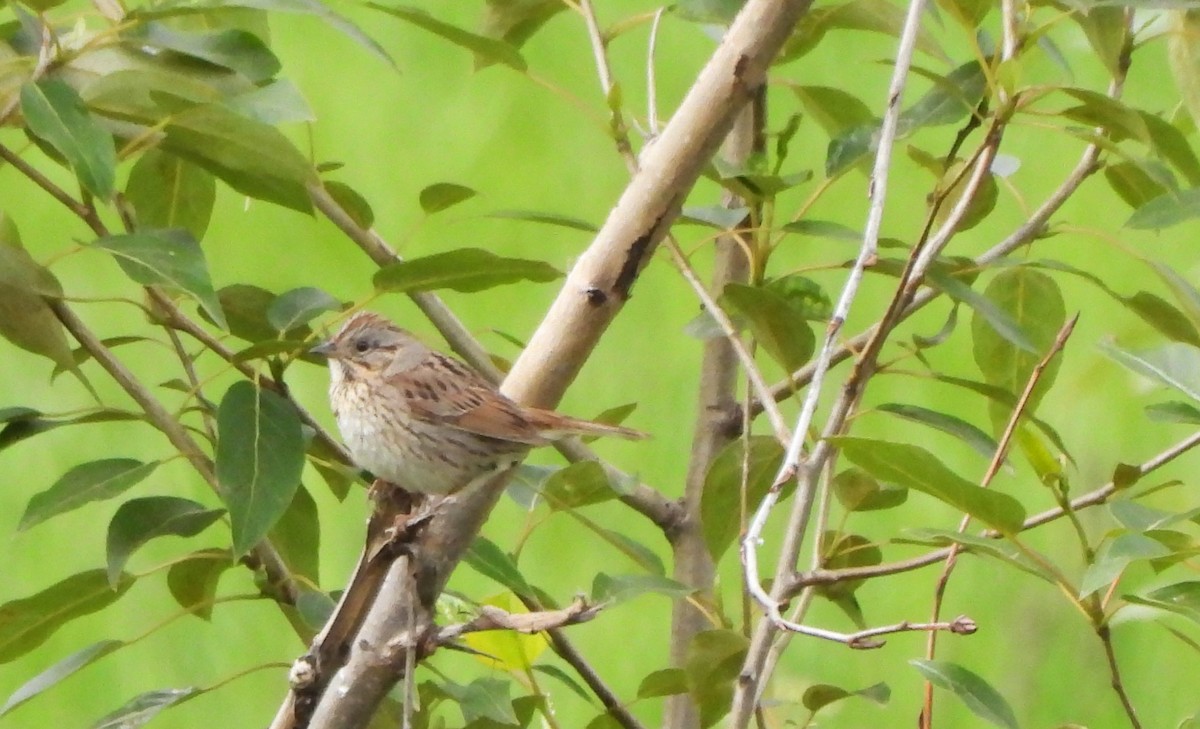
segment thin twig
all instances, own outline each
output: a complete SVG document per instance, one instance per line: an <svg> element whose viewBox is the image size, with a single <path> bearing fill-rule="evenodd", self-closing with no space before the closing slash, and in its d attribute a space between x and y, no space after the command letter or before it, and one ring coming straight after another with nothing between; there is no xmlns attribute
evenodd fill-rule
<svg viewBox="0 0 1200 729"><path fill-rule="evenodd" d="M578 596L572 603L565 608L554 610L541 610L525 613L511 613L500 608L488 605L481 607L479 614L468 622L451 625L439 629L436 639L439 645L447 645L455 642L463 635L475 632L502 630L509 630L527 634L533 634L590 621L604 608L605 604L593 604Z"/></svg>
<svg viewBox="0 0 1200 729"><path fill-rule="evenodd" d="M647 77L647 134L650 141L658 136L660 128L657 110L657 85L655 63L658 35L662 19L669 7L664 5L655 12L648 39L646 79Z"/></svg>
<svg viewBox="0 0 1200 729"><path fill-rule="evenodd" d="M315 438L345 463L352 463L349 453L340 443L307 409L290 397L285 385L258 371L246 361L238 358L235 353L220 340L187 316L171 298L157 288L149 288L149 295L160 315L165 317L169 328L186 333L211 352L234 367L242 375L257 382L259 386L289 398L301 422L313 429Z"/></svg>
<svg viewBox="0 0 1200 729"><path fill-rule="evenodd" d="M545 631L554 652L572 667L605 708L611 717L617 721L623 729L646 729L620 700L615 693L599 675L593 667L568 638L565 631L559 628L550 628ZM518 598L529 610L541 610L541 605L532 596L518 594Z"/></svg>
<svg viewBox="0 0 1200 729"><path fill-rule="evenodd" d="M619 109L612 106L615 82L607 54L606 43L600 28L591 0L579 0L579 8L584 20L593 54L599 82L610 114L610 132L616 144L617 150L624 161L630 174L636 173L638 164L628 132L628 128Z"/></svg>
<svg viewBox="0 0 1200 729"><path fill-rule="evenodd" d="M908 572L941 562L950 554L950 546L908 559L875 565L828 570L824 569L795 574L788 579L782 599L792 599L806 587L833 584L850 581L861 581ZM1181 456L1200 446L1200 431L1196 431L1133 468L1140 479L1169 464ZM1106 503L1110 498L1127 485L1121 486L1112 481L1070 501L1070 511L1077 511ZM1021 527L1022 532L1051 523L1063 517L1066 512L1062 507L1056 507L1026 518ZM982 531L981 536L994 539L1003 538L1000 533L990 529Z"/></svg>
<svg viewBox="0 0 1200 729"><path fill-rule="evenodd" d="M741 363L747 378L757 395L761 398L769 397L769 391L753 357L749 352L729 317L707 289L676 242L671 236L664 241L684 279L689 283L707 311L719 325ZM765 412L777 438L781 444L788 444L792 439L792 435L778 407L767 407Z"/></svg>
<svg viewBox="0 0 1200 729"><path fill-rule="evenodd" d="M1078 320L1078 313L1061 326L1052 345L1031 370L1023 390L1013 409L979 487L987 488L1007 457L1012 438L1025 413L1034 392L1048 366L1062 351ZM949 580L957 563L957 558L963 547L956 541L951 547L945 560L943 570L935 585L931 620L938 621ZM933 697L933 683L926 681L924 687L923 709L920 716L921 729L930 729L932 725ZM936 651L936 634L931 632L927 638L925 658L933 661ZM957 529L960 534L965 532L971 521L971 514L964 514Z"/></svg>
<svg viewBox="0 0 1200 729"><path fill-rule="evenodd" d="M1097 628L1096 632L1103 645L1111 679L1111 686L1117 695L1121 703L1132 729L1142 729L1142 725L1139 720L1136 711L1126 690L1121 675L1111 635L1111 630L1107 623L1101 623Z"/></svg>
<svg viewBox="0 0 1200 729"><path fill-rule="evenodd" d="M780 628L793 629L796 624L787 622L780 613L778 602L764 591L758 572L757 551L762 532L786 482L799 476L796 501L806 512L812 501L812 472L802 466L804 441L816 411L825 375L831 365L839 334L846 320L867 266L875 260L886 195L891 153L898 127L902 99L920 25L923 0L911 0L901 36L878 142L878 148L869 187L871 203L861 247L830 318L824 341L815 358L807 392L784 458L773 484L756 511L741 542L741 553L746 587L764 609L768 618ZM789 521L789 528L779 565L779 569L789 569L789 555L798 554L808 513L802 513L797 520ZM739 710L735 707L734 727L743 727L750 714L748 705Z"/></svg>
<svg viewBox="0 0 1200 729"><path fill-rule="evenodd" d="M4 145L0 143L0 158L9 163L23 175L32 181L95 230L100 224L95 212L66 192L35 168L24 161L21 157Z"/></svg>

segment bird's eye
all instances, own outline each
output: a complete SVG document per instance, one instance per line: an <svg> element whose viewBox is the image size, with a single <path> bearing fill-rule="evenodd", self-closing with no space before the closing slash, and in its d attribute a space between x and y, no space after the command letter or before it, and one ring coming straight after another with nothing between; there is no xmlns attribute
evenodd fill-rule
<svg viewBox="0 0 1200 729"><path fill-rule="evenodd" d="M354 346L355 350L359 353L364 353L368 351L371 347L370 341L365 338L361 338L355 341Z"/></svg>

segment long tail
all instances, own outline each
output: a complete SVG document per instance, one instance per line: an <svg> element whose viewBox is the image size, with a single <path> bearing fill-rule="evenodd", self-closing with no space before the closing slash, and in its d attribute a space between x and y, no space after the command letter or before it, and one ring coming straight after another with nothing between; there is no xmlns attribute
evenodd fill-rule
<svg viewBox="0 0 1200 729"><path fill-rule="evenodd" d="M643 440L651 437L647 433L626 427L596 422L572 417L544 410L530 409L525 412L534 419L542 435L551 441L574 435L609 437L617 437L629 440Z"/></svg>

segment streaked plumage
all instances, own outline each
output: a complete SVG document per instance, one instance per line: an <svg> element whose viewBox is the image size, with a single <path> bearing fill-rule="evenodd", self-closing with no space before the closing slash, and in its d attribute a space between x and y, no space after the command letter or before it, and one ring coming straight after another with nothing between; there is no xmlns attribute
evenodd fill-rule
<svg viewBox="0 0 1200 729"><path fill-rule="evenodd" d="M350 318L331 339L313 350L329 357L331 374L330 399L342 436L357 465L378 477L411 491L434 494L454 493L521 461L529 449L573 434L606 435L635 439L646 435L629 429L567 417L550 411L524 407L510 400L468 366L426 346L409 333L376 314L362 311Z"/></svg>

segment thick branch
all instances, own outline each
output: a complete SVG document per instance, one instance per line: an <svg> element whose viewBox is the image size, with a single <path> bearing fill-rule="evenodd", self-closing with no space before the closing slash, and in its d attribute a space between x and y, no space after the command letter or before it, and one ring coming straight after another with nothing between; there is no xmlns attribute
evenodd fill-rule
<svg viewBox="0 0 1200 729"><path fill-rule="evenodd" d="M593 242L569 273L566 284L505 381L504 392L520 402L543 407L554 405L576 375L606 327L631 294L632 285L679 212L682 203L703 168L732 126L737 114L765 79L767 68L795 24L808 7L811 0L749 0L659 138L642 152L639 168Z"/></svg>
<svg viewBox="0 0 1200 729"><path fill-rule="evenodd" d="M763 83L767 68L810 0L749 0L671 122L643 158L643 165L594 241L571 272L562 292L504 383L506 394L525 404L545 406L556 403L625 299L648 258L678 213L683 199L754 89ZM319 700L312 727L362 727L399 674L394 665L376 655L385 634L367 630L372 626L394 627L413 613L411 601L381 599L376 599L344 670ZM424 607L432 604L502 492L508 473L472 492L459 495L457 502L441 511L414 544L414 567ZM428 613L417 613L418 625L428 626ZM323 212L320 189L312 195Z"/></svg>

